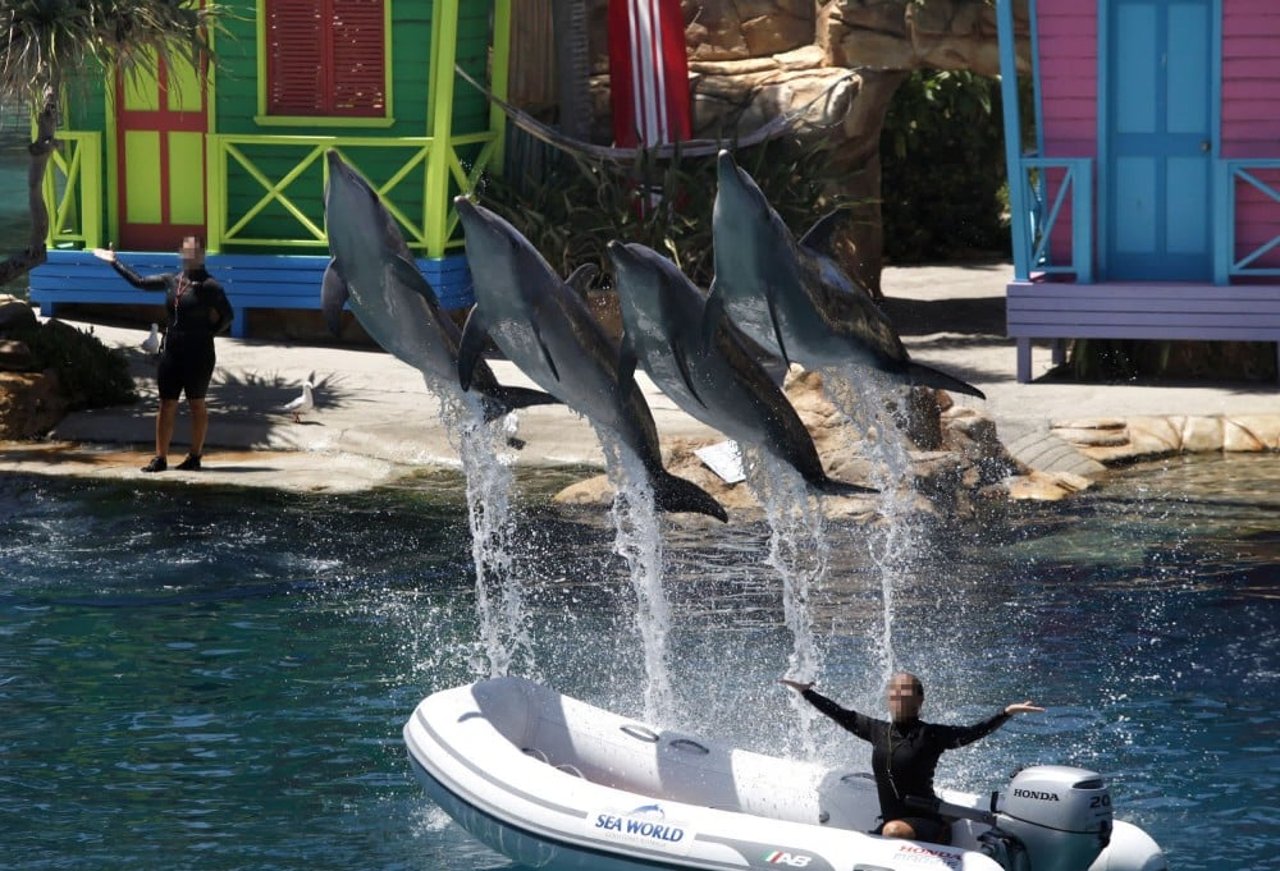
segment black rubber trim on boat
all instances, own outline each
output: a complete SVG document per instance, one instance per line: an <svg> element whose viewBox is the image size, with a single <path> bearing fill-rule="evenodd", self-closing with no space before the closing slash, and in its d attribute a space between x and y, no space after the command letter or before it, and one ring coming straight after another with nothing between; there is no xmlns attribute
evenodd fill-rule
<svg viewBox="0 0 1280 871"><path fill-rule="evenodd" d="M657 733L647 727L635 724L626 724L619 727L621 731L631 737L650 743L657 743L661 737Z"/></svg>
<svg viewBox="0 0 1280 871"><path fill-rule="evenodd" d="M707 747L691 739L681 738L671 741L669 746L682 751L696 753L700 755L708 755L710 751Z"/></svg>

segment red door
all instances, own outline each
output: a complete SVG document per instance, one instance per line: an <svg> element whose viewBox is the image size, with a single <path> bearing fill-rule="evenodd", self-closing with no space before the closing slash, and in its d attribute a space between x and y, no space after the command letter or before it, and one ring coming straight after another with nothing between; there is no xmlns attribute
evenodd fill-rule
<svg viewBox="0 0 1280 871"><path fill-rule="evenodd" d="M159 62L157 75L117 76L116 89L117 123L117 167L119 182L118 214L120 235L118 247L137 250L176 250L184 235L205 235L205 137L207 130L206 81L189 62L177 61L170 68Z"/></svg>

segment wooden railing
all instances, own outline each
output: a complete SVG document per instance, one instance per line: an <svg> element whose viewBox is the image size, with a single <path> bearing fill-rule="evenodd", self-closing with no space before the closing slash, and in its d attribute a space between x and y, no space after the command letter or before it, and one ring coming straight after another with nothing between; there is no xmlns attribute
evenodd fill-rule
<svg viewBox="0 0 1280 871"><path fill-rule="evenodd" d="M457 233L458 219L450 197L450 181L455 191L470 192L495 156L500 137L491 131L454 137L448 144L429 137L384 138L343 136L248 135L209 134L208 138L209 184L208 246L212 251L251 246L278 249L323 249L327 244L323 227L323 184L328 181L324 152L333 147L358 171L371 150L395 154L396 169L376 190L399 225L410 248L431 257L443 256L447 250L463 244ZM256 235L252 223L270 207L278 217L285 213L288 231L270 236ZM247 186L260 195L252 204L233 207L228 195L233 174L238 194ZM459 151L478 146L479 150L465 167ZM423 189L410 193L404 186L412 176ZM269 160L277 167L274 171L261 166ZM412 210L404 203L421 203L419 210ZM444 146L443 160L432 152Z"/></svg>
<svg viewBox="0 0 1280 871"><path fill-rule="evenodd" d="M1263 194L1263 204L1269 201L1275 204L1274 215L1266 224L1280 228L1280 159L1225 159L1218 162L1216 191L1219 197L1218 213L1221 217L1216 222L1215 284L1229 284L1233 278L1260 276L1280 276L1280 267L1257 265L1271 252L1280 247L1280 232L1237 257L1237 226L1240 221L1238 192L1242 186L1250 187ZM1259 175L1262 170L1273 171L1273 181L1268 181ZM1260 223L1255 214L1249 224L1257 227Z"/></svg>
<svg viewBox="0 0 1280 871"><path fill-rule="evenodd" d="M46 242L50 248L82 247L89 248L102 245L102 217L104 213L102 185L102 137L100 133L84 131L60 131L57 136L60 146L52 152L44 177L44 197L50 220Z"/></svg>
<svg viewBox="0 0 1280 871"><path fill-rule="evenodd" d="M1021 186L1010 201L1023 204L1026 233L1015 233L1015 276L1024 281L1033 273L1056 274L1074 274L1077 283L1091 283L1093 279L1093 187L1091 158L1045 158L1028 156L1020 158L1020 170L1012 183ZM1054 234L1063 213L1070 215L1070 234ZM1068 244L1066 256L1058 249ZM1064 213L1064 207L1069 200L1070 206Z"/></svg>

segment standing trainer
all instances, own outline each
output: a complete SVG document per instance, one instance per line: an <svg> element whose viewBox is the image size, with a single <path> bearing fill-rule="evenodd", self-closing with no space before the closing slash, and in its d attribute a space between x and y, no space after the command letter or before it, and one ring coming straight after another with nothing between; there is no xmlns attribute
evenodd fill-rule
<svg viewBox="0 0 1280 871"><path fill-rule="evenodd" d="M142 290L164 290L166 294L167 327L158 366L157 378L160 403L155 430L155 455L142 472L162 472L168 468L167 456L174 429L179 398L185 393L192 420L190 452L176 468L182 470L199 470L208 427L207 392L216 362L213 337L225 331L232 325L233 313L222 286L206 272L203 246L198 238L189 236L183 239L180 251L182 271L142 277L117 260L115 252L109 249L94 249L94 255L107 262L132 285Z"/></svg>
<svg viewBox="0 0 1280 871"><path fill-rule="evenodd" d="M880 804L882 825L876 832L885 836L949 844L949 825L939 814L907 805L906 798L937 800L933 788L934 775L939 758L944 751L965 746L995 731L1015 714L1044 711L1029 701L1006 706L1000 713L972 726L954 726L925 723L918 718L924 699L923 683L914 674L898 673L889 681L888 701L892 722L885 722L842 707L812 689L813 684L783 679L779 682L797 691L818 710L852 733L873 745L872 766Z"/></svg>

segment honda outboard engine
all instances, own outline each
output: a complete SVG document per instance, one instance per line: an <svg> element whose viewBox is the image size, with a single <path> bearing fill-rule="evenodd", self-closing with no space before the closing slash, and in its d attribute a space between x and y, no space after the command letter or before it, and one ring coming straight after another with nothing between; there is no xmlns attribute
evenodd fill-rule
<svg viewBox="0 0 1280 871"><path fill-rule="evenodd" d="M1016 843L1006 845L1011 851L1022 854L1008 864L1015 866L1026 864L1033 871L1080 871L1089 867L1108 844L1112 835L1113 819L1110 794L1103 778L1095 772L1064 766L1037 766L1022 770L1014 777L997 813L997 831L1015 839Z"/></svg>

